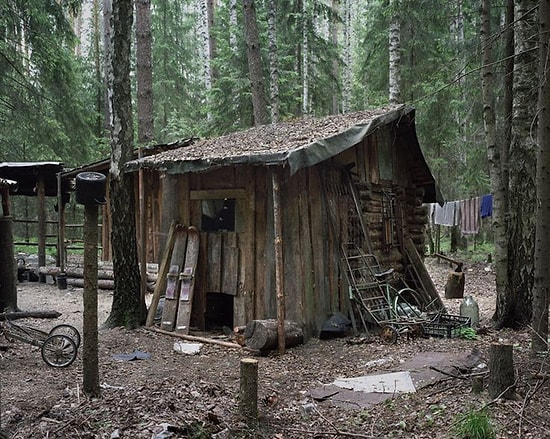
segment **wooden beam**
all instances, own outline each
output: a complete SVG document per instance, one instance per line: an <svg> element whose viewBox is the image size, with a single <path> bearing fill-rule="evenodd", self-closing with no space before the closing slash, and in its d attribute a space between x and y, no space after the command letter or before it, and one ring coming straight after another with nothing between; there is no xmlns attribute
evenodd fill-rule
<svg viewBox="0 0 550 439"><path fill-rule="evenodd" d="M246 189L221 189L199 190L190 190L190 199L193 200L220 199L228 198L235 199L246 198L247 194Z"/></svg>

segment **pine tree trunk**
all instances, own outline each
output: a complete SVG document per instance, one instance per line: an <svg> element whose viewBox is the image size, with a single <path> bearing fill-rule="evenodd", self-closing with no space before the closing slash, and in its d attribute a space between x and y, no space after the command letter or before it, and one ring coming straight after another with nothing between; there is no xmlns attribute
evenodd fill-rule
<svg viewBox="0 0 550 439"><path fill-rule="evenodd" d="M498 145L496 135L496 124L494 88L495 80L492 65L492 47L490 43L491 33L491 0L483 0L481 10L481 24L482 72L483 116L484 120L485 140L491 180L491 186L494 199L494 205L492 218L494 235L496 280L497 290L501 296L508 297L507 284L507 229L505 219L506 205L507 178L504 174L504 160L507 155L504 151L508 148L503 138Z"/></svg>
<svg viewBox="0 0 550 439"><path fill-rule="evenodd" d="M151 15L151 5L150 0L136 0L136 24L135 28L136 40L136 62L137 84L137 104L138 126L138 141L140 145L145 145L153 140L153 111L152 54Z"/></svg>
<svg viewBox="0 0 550 439"><path fill-rule="evenodd" d="M550 259L550 225L547 220L550 216L550 107L550 86L548 82L550 71L548 64L550 37L550 0L541 0L539 4L539 21L540 25L539 34L540 41L539 46L539 77L540 82L538 106L538 145L537 168L537 202L535 256L535 262L533 299L532 340L532 349L533 353L548 351L548 316L550 281L550 272L547 267Z"/></svg>
<svg viewBox="0 0 550 439"><path fill-rule="evenodd" d="M140 293L140 280L137 255L135 213L135 201L133 175L123 172L124 165L132 158L133 144L133 133L130 70L131 31L133 18L132 0L119 0L113 4L113 42L112 75L110 79L113 119L111 135L111 151L110 184L110 200L112 227L111 238L113 255L114 287L113 300L111 313L106 323L108 327L124 326L130 328L138 327L145 320L146 308Z"/></svg>
<svg viewBox="0 0 550 439"><path fill-rule="evenodd" d="M309 111L309 50L308 27L308 0L302 0L302 44L301 53L302 57L301 61L302 69L302 115L307 115Z"/></svg>
<svg viewBox="0 0 550 439"><path fill-rule="evenodd" d="M252 102L254 117L254 125L265 125L268 121L268 117L263 78L259 36L256 18L256 10L254 0L243 0L243 4L245 25L245 34L247 49L247 54L250 84L251 86Z"/></svg>
<svg viewBox="0 0 550 439"><path fill-rule="evenodd" d="M495 315L497 328L506 327L519 327L530 323L532 312L532 296L534 261L535 223L535 176L533 171L536 167L536 137L533 133L536 128L536 106L532 103L537 101L537 79L536 30L536 0L523 0L516 3L515 19L517 23L513 96L512 135L509 164L510 176L508 246L508 278L509 290L498 296Z"/></svg>
<svg viewBox="0 0 550 439"><path fill-rule="evenodd" d="M339 89L340 91L339 82L340 73L339 62L338 58L332 61L332 73L334 82L334 86L332 92L332 107L331 114L339 114ZM332 10L333 16L330 22L330 28L331 42L334 48L338 47L338 16L340 5L340 0L332 0Z"/></svg>

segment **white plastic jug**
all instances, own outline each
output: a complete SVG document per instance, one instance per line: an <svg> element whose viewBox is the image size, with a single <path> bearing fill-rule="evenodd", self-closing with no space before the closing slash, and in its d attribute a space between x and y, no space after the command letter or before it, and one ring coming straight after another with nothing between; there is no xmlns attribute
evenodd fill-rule
<svg viewBox="0 0 550 439"><path fill-rule="evenodd" d="M479 308L477 303L471 295L466 295L460 306L460 315L464 317L470 317L471 321L471 327L475 327L479 325Z"/></svg>

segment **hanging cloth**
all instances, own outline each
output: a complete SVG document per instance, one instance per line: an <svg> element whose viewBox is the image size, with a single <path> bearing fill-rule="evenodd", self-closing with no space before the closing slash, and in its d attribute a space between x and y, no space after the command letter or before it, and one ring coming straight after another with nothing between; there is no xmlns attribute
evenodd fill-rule
<svg viewBox="0 0 550 439"><path fill-rule="evenodd" d="M493 196L492 194L482 195L481 206L481 218L491 217L492 216L493 204Z"/></svg>
<svg viewBox="0 0 550 439"><path fill-rule="evenodd" d="M435 204L435 208L433 216L434 220L434 224L442 225L447 226L453 226L457 225L460 217L460 209L459 202L455 201L450 201L452 202L447 202L442 206Z"/></svg>
<svg viewBox="0 0 550 439"><path fill-rule="evenodd" d="M480 213L481 197L477 197L464 200L460 201L461 222L460 222L462 234L466 235L471 234L476 234L479 232L480 224Z"/></svg>

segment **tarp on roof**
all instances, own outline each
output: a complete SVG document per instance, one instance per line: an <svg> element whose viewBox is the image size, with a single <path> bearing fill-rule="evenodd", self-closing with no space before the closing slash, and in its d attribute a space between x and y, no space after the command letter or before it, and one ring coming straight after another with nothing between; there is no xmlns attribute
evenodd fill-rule
<svg viewBox="0 0 550 439"><path fill-rule="evenodd" d="M186 146L128 162L126 170L130 172L142 168L154 169L171 174L202 172L220 167L238 165L289 166L291 175L302 169L313 166L339 154L359 143L382 126L402 121L409 131L407 137L411 151L415 153L418 170L423 176L421 185L425 186L427 194L426 202L443 201L435 185L435 181L421 151L417 138L414 124L415 110L409 106L402 105L381 108L374 110L329 116L321 118L303 118L271 125L264 125L210 139L202 139Z"/></svg>
<svg viewBox="0 0 550 439"><path fill-rule="evenodd" d="M203 139L188 146L132 161L127 164L127 170L134 171L141 167L157 169L172 174L203 171L217 167L241 164L290 166L291 175L302 168L312 166L338 154L355 145L381 125L390 123L414 111L411 107L401 106L318 118L306 118L270 125L260 126L210 139Z"/></svg>

